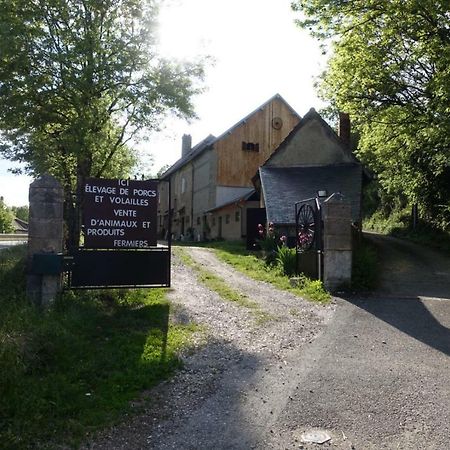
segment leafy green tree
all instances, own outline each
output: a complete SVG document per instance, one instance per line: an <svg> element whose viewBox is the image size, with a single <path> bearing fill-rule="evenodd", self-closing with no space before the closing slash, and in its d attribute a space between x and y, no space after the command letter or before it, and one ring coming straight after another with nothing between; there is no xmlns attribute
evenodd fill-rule
<svg viewBox="0 0 450 450"><path fill-rule="evenodd" d="M163 116L168 113L187 118L194 116L191 97L199 91L198 81L203 77L202 63L178 64L158 56L155 34L159 2L151 0L0 0L0 128L1 132L0 153L7 158L24 163L27 172L37 175L47 172L57 177L63 184L66 194L65 215L69 230L69 242L74 246L78 245L80 220L79 205L82 194L80 187L86 177L126 177L136 161L128 143L149 130L157 130Z"/></svg>
<svg viewBox="0 0 450 450"><path fill-rule="evenodd" d="M450 13L448 0L305 0L293 2L293 8L303 14L298 23L320 39L333 52L320 83L320 94L330 102L332 109L348 111L360 135L358 155L378 176L379 183L386 196L406 197L408 203L418 203L426 217L444 229L450 224L450 87Z"/></svg>
<svg viewBox="0 0 450 450"><path fill-rule="evenodd" d="M5 204L3 198L4 197L0 197L0 233L10 233L14 231L13 220L13 216L10 210Z"/></svg>
<svg viewBox="0 0 450 450"><path fill-rule="evenodd" d="M28 222L29 214L29 207L26 205L22 206L13 206L12 205L11 210L15 217L22 220L26 222Z"/></svg>

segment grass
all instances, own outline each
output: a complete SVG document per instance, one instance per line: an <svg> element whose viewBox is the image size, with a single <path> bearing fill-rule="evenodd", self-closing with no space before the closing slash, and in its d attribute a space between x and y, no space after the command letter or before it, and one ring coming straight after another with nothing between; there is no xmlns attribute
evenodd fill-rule
<svg viewBox="0 0 450 450"><path fill-rule="evenodd" d="M181 248L176 248L176 253L180 258L184 264L191 268L196 272L198 280L209 289L215 292L223 299L237 304L242 307L249 309L256 319L258 324L261 324L272 318L269 314L262 311L257 303L252 301L244 294L230 287L228 283L218 276L211 272L205 269Z"/></svg>
<svg viewBox="0 0 450 450"><path fill-rule="evenodd" d="M382 234L386 234L415 242L419 244L434 248L447 254L450 252L450 230L445 231L434 227L420 219L417 226L414 230L411 226L410 210L406 209L401 210L393 210L389 216L385 216L381 211L377 211L369 218L363 221L363 229L368 230L375 231Z"/></svg>
<svg viewBox="0 0 450 450"><path fill-rule="evenodd" d="M116 421L131 408L130 401L139 397L140 392L151 387L170 376L181 364L177 355L180 350L188 345L192 335L197 329L195 325L176 325L169 322L170 307L164 290L90 291L66 292L49 311L42 311L27 302L24 296L24 247L16 247L0 252L0 397L0 447L10 449L53 448L61 441L74 447L85 438L86 434Z"/></svg>
<svg viewBox="0 0 450 450"><path fill-rule="evenodd" d="M285 276L278 266L268 265L253 252L246 251L244 243L238 241L217 241L219 242L208 243L209 247L213 248L218 258L232 266L249 277L259 281L267 282L280 289L289 291L295 294L320 303L326 303L330 301L331 296L324 288L322 282L315 280L310 280L305 277L300 277L300 282L298 286L294 287L290 284L289 277Z"/></svg>

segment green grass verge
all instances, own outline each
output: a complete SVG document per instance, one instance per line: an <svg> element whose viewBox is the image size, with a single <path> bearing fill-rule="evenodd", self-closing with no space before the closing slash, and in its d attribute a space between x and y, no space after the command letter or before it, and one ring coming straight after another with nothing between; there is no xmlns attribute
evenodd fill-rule
<svg viewBox="0 0 450 450"><path fill-rule="evenodd" d="M284 275L278 266L267 265L262 259L257 257L255 252L250 252L245 249L245 243L238 241L219 241L217 242L208 243L210 248L213 248L219 259L231 265L236 269L253 279L270 283L280 289L289 291L295 294L320 303L326 303L330 301L331 296L324 288L322 282L315 280L310 280L305 277L300 277L299 285L295 287L291 286L290 282L288 277Z"/></svg>
<svg viewBox="0 0 450 450"><path fill-rule="evenodd" d="M29 304L24 297L24 247L0 251L0 397L0 447L9 449L52 448L61 442L74 446L85 438L86 434L106 425L112 424L130 409L130 401L139 397L140 392L151 387L170 376L181 364L176 352L188 345L193 333L197 330L195 325L176 325L169 322L170 307L164 290L88 291L65 293L49 311L42 311Z"/></svg>
<svg viewBox="0 0 450 450"><path fill-rule="evenodd" d="M450 230L445 231L434 227L421 220L415 229L411 229L411 224L410 211L405 209L403 210L393 210L389 216L385 216L382 212L377 211L369 218L364 220L363 225L364 229L401 238L406 239L419 244L434 248L448 255L450 252Z"/></svg>
<svg viewBox="0 0 450 450"><path fill-rule="evenodd" d="M213 273L205 269L192 258L185 250L180 247L174 249L176 254L183 263L194 270L199 281L209 289L215 292L223 299L237 304L242 307L249 309L259 325L272 318L269 314L261 310L258 303L252 301L244 294L232 288L224 280Z"/></svg>

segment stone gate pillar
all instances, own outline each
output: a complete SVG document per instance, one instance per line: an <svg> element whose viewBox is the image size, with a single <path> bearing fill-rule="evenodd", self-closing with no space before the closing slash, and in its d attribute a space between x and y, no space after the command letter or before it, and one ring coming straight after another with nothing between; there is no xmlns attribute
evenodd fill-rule
<svg viewBox="0 0 450 450"><path fill-rule="evenodd" d="M349 285L351 281L352 269L352 247L351 224L352 220L350 203L340 194L333 194L322 204L323 212L323 281L326 288L332 291L344 284Z"/></svg>
<svg viewBox="0 0 450 450"><path fill-rule="evenodd" d="M62 286L62 276L57 266L63 249L63 206L64 198L62 186L55 178L49 175L43 175L31 184L29 190L29 221L27 267L27 297L37 304L47 307L54 301Z"/></svg>

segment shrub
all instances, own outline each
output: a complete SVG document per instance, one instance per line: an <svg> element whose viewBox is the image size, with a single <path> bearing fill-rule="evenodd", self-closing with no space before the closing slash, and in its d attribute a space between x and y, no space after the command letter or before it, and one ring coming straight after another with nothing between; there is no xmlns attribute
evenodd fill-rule
<svg viewBox="0 0 450 450"><path fill-rule="evenodd" d="M277 253L278 249L279 239L272 222L269 222L267 232L262 224L258 224L258 230L259 238L258 242L260 247L264 253L264 258L267 264L271 264L276 261Z"/></svg>
<svg viewBox="0 0 450 450"><path fill-rule="evenodd" d="M276 260L282 271L286 276L292 276L296 274L296 261L297 263L296 254L296 250L292 248L289 248L285 246L280 246L277 250L277 255Z"/></svg>

